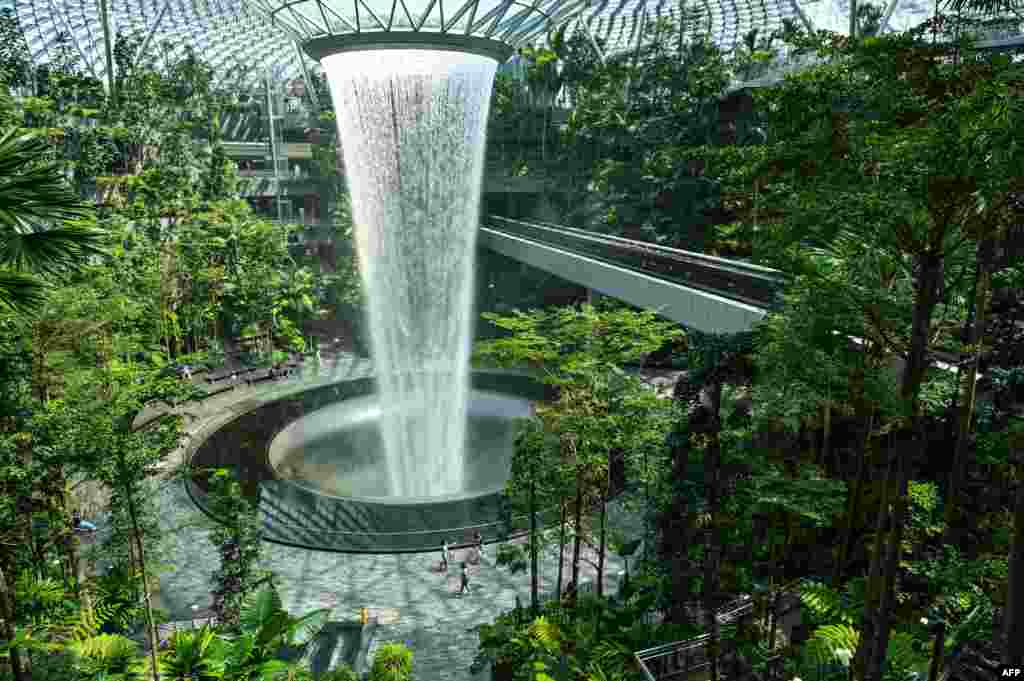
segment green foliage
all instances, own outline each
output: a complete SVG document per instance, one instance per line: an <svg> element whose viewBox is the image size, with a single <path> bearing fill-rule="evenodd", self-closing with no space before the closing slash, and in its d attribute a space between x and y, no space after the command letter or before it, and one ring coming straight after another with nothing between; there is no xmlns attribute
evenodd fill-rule
<svg viewBox="0 0 1024 681"><path fill-rule="evenodd" d="M825 624L838 622L844 625L853 625L859 621L864 602L864 580L860 578L848 582L842 594L824 583L808 580L800 582L799 589L801 602L807 609L814 622Z"/></svg>
<svg viewBox="0 0 1024 681"><path fill-rule="evenodd" d="M474 350L474 361L511 367L526 366L541 369L552 382L567 380L590 371L628 364L662 347L665 343L683 336L673 324L658 320L655 313L650 311L634 312L625 308L602 310L590 305L583 305L577 308L562 308L524 312L516 311L513 315L504 317L491 313L481 315L495 326L509 333L507 337L478 343Z"/></svg>
<svg viewBox="0 0 1024 681"><path fill-rule="evenodd" d="M323 673L318 677L317 681L361 681L359 675L344 663L339 663L339 666Z"/></svg>
<svg viewBox="0 0 1024 681"><path fill-rule="evenodd" d="M88 257L103 253L100 243L103 234L87 222L93 213L66 185L62 172L57 164L41 162L49 148L48 140L17 128L12 128L0 134L0 269L0 304L24 313L42 300L42 282L28 275L37 274L52 278L80 269Z"/></svg>
<svg viewBox="0 0 1024 681"><path fill-rule="evenodd" d="M804 646L802 653L816 664L823 665L837 661L842 662L846 659L846 651L856 651L859 643L861 633L850 624L832 624L821 626L815 629L811 637Z"/></svg>
<svg viewBox="0 0 1024 681"><path fill-rule="evenodd" d="M139 650L137 643L121 635L99 634L88 639L71 641L68 645L68 650L75 656L77 669L89 679L110 679L110 681L128 681L137 667Z"/></svg>
<svg viewBox="0 0 1024 681"><path fill-rule="evenodd" d="M128 573L126 565L115 565L109 571L97 577L84 587L90 591L93 602L93 613L99 625L110 624L118 631L125 632L131 629L144 615L144 609L138 597L138 578Z"/></svg>
<svg viewBox="0 0 1024 681"><path fill-rule="evenodd" d="M909 524L911 529L922 531L926 537L937 537L943 532L944 524L940 511L941 501L937 484L929 481L909 481L908 485L909 515Z"/></svg>
<svg viewBox="0 0 1024 681"><path fill-rule="evenodd" d="M369 674L369 681L408 681L412 678L413 662L413 652L401 643L393 642L381 644L375 653Z"/></svg>
<svg viewBox="0 0 1024 681"><path fill-rule="evenodd" d="M820 527L826 526L842 513L846 502L847 486L845 481L824 478L813 466L801 466L795 478L786 476L779 466L767 466L749 479L737 493L743 500L748 508L759 508L765 510L782 510L796 515Z"/></svg>
<svg viewBox="0 0 1024 681"><path fill-rule="evenodd" d="M30 612L36 613L41 615L61 604L66 598L64 587L58 580L46 577L40 578L28 571L22 571L15 582L15 589L16 599L20 606L25 608Z"/></svg>
<svg viewBox="0 0 1024 681"><path fill-rule="evenodd" d="M177 630L169 640L167 649L161 652L160 657L161 672L169 674L173 679L196 679L196 681L205 681L222 678L229 643L211 628L205 626L195 631Z"/></svg>
<svg viewBox="0 0 1024 681"><path fill-rule="evenodd" d="M528 560L527 551L524 546L516 544L499 544L497 549L496 558L496 564L499 566L507 566L512 574L526 571L528 567Z"/></svg>
<svg viewBox="0 0 1024 681"><path fill-rule="evenodd" d="M212 514L220 520L211 528L210 540L221 559L219 568L212 576L214 584L214 608L220 621L230 628L237 626L243 600L259 577L255 569L261 553L262 523L252 501L244 497L233 470L221 468L211 471L208 477L208 501Z"/></svg>

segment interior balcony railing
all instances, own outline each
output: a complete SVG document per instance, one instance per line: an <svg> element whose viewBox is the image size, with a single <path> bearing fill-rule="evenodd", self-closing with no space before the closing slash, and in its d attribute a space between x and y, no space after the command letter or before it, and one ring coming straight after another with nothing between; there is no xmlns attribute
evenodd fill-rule
<svg viewBox="0 0 1024 681"><path fill-rule="evenodd" d="M776 309L779 304L779 296L787 280L780 272L741 261L724 258L566 227L534 222L526 222L490 215L484 219L484 226L524 239L566 249L621 267L649 274L695 289L721 296L763 309Z"/></svg>

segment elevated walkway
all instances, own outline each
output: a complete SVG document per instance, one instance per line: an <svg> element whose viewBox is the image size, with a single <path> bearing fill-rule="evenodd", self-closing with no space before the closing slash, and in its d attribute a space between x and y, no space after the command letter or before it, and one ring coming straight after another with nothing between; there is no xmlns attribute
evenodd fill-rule
<svg viewBox="0 0 1024 681"><path fill-rule="evenodd" d="M478 238L482 246L506 256L636 306L655 310L663 317L705 333L734 333L748 330L767 313L778 306L778 296L786 280L781 272L738 261L555 225L517 220L488 214L482 221Z"/></svg>

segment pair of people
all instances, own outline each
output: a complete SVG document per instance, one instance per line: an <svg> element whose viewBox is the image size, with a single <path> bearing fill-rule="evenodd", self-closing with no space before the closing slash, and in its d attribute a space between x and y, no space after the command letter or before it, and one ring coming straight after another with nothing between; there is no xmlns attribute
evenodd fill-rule
<svg viewBox="0 0 1024 681"><path fill-rule="evenodd" d="M451 554L449 546L445 539L442 544L442 553L440 566L442 571L446 571L451 560ZM480 532L476 531L474 535L474 542L477 547L478 554L481 558L483 555L483 540Z"/></svg>
<svg viewBox="0 0 1024 681"><path fill-rule="evenodd" d="M459 595L470 591L469 584L468 567L466 562L462 562L461 566ZM449 546L446 540L442 543L442 550L441 569L446 572L451 558L451 554Z"/></svg>

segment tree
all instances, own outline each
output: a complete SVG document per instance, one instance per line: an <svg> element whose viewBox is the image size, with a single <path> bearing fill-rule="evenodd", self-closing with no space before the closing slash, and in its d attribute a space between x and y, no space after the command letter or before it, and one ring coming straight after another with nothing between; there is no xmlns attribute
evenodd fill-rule
<svg viewBox="0 0 1024 681"><path fill-rule="evenodd" d="M211 541L221 557L220 568L214 575L214 610L221 625L230 631L238 626L242 604L260 576L255 571L255 565L260 556L262 521L253 503L243 495L239 483L228 469L217 469L212 472L208 480L210 512L218 519L211 533Z"/></svg>
<svg viewBox="0 0 1024 681"><path fill-rule="evenodd" d="M650 444L651 423L640 416L665 406L649 396L636 378L625 374L620 365L638 360L682 335L667 322L657 321L652 312L634 312L625 308L600 310L586 304L580 308L519 312L507 318L485 313L483 317L512 335L476 344L473 360L505 366L529 366L540 373L542 380L558 388L557 401L536 408L545 430L558 438L564 460L575 472L572 507L574 532L572 583L578 587L580 547L583 536L584 511L592 497L598 501L602 517L599 556L602 568L606 541L603 518L607 496L610 459L617 452L623 452L633 464L639 451Z"/></svg>
<svg viewBox="0 0 1024 681"><path fill-rule="evenodd" d="M556 171L572 194L566 199L568 224L699 251L712 239L711 226L722 220L719 181L703 172L704 159L719 142L719 104L739 64L726 57L709 39L683 40L698 18L690 10L680 23L659 19L649 25L636 50L601 60L588 39L581 36L554 47L566 66L561 80L574 97L574 110L561 137ZM740 119L736 132L740 142L747 143L753 123Z"/></svg>
<svg viewBox="0 0 1024 681"><path fill-rule="evenodd" d="M63 422L71 441L64 443L66 454L81 468L110 487L113 494L112 501L126 513L129 523L132 561L141 582L154 681L160 681L157 661L158 639L151 600L149 568L144 543L142 515L149 498L142 484L155 472L160 461L180 443L180 425L177 417L163 418L140 431L134 431L134 421L144 405L156 401L173 402L195 396L195 388L177 383L177 379L157 379L155 371L145 372L123 367L108 357L106 366L95 371L96 382L75 396L77 404L69 410L61 403L55 405L54 417Z"/></svg>
<svg viewBox="0 0 1024 681"><path fill-rule="evenodd" d="M552 461L551 453L557 450L557 440L553 443L551 438L543 429L543 425L534 419L524 419L517 425L518 431L516 437L510 477L506 485L506 493L515 506L525 509L529 516L531 608L534 617L538 616L540 606L538 582L539 578L538 563L539 542L537 516L539 509L547 509L553 474L557 476L558 464Z"/></svg>
<svg viewBox="0 0 1024 681"><path fill-rule="evenodd" d="M991 235L1006 220L1005 207L1020 180L1021 151L1010 139L1023 111L1013 84L1020 76L1006 57L976 57L965 63L939 64L945 48L926 45L923 28L896 36L887 36L854 43L818 38L818 47L837 58L830 64L787 79L786 84L767 93L774 139L760 168L762 204L781 209L784 218L762 231L777 252L795 253L815 244L869 243L885 252L907 283L910 305L895 328L873 305L861 306L886 339L886 346L903 354L905 365L899 380L900 420L911 440L893 453L893 498L879 507L879 530L890 527L885 541L878 543L865 606L865 629L855 667L866 678L877 679L885 656L906 506L908 466L906 456L924 441L921 397L933 347L943 328L935 326L938 304L951 292L945 284L949 269L965 265L965 246Z"/></svg>

